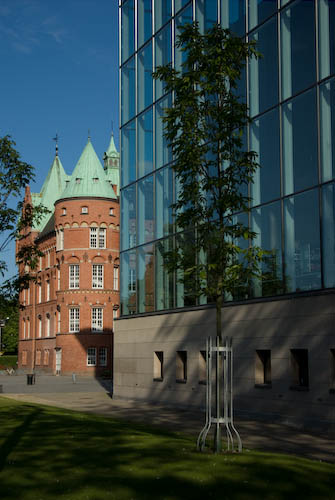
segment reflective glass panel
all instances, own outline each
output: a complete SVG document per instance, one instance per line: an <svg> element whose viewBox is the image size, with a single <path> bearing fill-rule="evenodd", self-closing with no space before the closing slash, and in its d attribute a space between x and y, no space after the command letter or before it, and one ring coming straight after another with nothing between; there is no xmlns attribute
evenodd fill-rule
<svg viewBox="0 0 335 500"><path fill-rule="evenodd" d="M292 101L283 106L283 153L284 175L284 188L285 194L290 194L296 191L310 187L316 184L318 180L317 161L317 124L316 93L314 89L299 96Z"/></svg>
<svg viewBox="0 0 335 500"><path fill-rule="evenodd" d="M168 251L172 249L173 239L169 238L160 241L155 244L155 297L156 310L161 310L171 308L173 308L173 300L174 296L173 292L174 278L173 274L168 272L164 264L166 259L165 254Z"/></svg>
<svg viewBox="0 0 335 500"><path fill-rule="evenodd" d="M155 69L159 66L165 65L172 61L172 53L171 30L171 22L155 37ZM159 80L155 80L155 85L156 99L163 95L163 83Z"/></svg>
<svg viewBox="0 0 335 500"><path fill-rule="evenodd" d="M134 16L135 12L134 5L134 0L128 0L122 4L121 19L121 27L122 31L121 44L121 56L122 62L129 58L132 53L134 52L135 48L134 42L135 38L135 23Z"/></svg>
<svg viewBox="0 0 335 500"><path fill-rule="evenodd" d="M138 73L137 90L138 94L137 107L138 107L137 112L140 112L151 104L153 100L153 83L152 74L153 70L152 51L152 42L151 42L138 53L137 64L138 69Z"/></svg>
<svg viewBox="0 0 335 500"><path fill-rule="evenodd" d="M155 106L155 168L157 169L166 164L170 162L172 158L171 148L168 147L167 141L164 135L164 125L162 119L164 115L164 108L172 106L171 94L158 102Z"/></svg>
<svg viewBox="0 0 335 500"><path fill-rule="evenodd" d="M152 108L150 110L144 113L138 117L137 121L138 125L138 134L137 151L138 155L137 164L137 174L138 178L143 176L152 171L153 167L153 113Z"/></svg>
<svg viewBox="0 0 335 500"><path fill-rule="evenodd" d="M154 311L154 286L155 276L154 253L154 245L147 245L137 250L137 266L138 276L137 280L138 284L138 313L146 312L150 312Z"/></svg>
<svg viewBox="0 0 335 500"><path fill-rule="evenodd" d="M175 23L176 25L176 36L177 38L180 33L180 26L181 26L187 23L191 23L192 21L192 6L191 6L186 9L178 16L177 15ZM181 52L180 49L175 48L175 67L179 72L181 69L181 64L186 60L187 54L186 52Z"/></svg>
<svg viewBox="0 0 335 500"><path fill-rule="evenodd" d="M245 14L246 16L245 7L245 0L222 0L221 3L221 22L224 27L229 27L232 32L237 35L243 35L245 32Z"/></svg>
<svg viewBox="0 0 335 500"><path fill-rule="evenodd" d="M137 244L136 239L136 185L132 185L127 188L123 189L121 193L121 249L125 250L134 246Z"/></svg>
<svg viewBox="0 0 335 500"><path fill-rule="evenodd" d="M162 26L169 20L172 14L172 0L155 0L155 31L158 31L160 28Z"/></svg>
<svg viewBox="0 0 335 500"><path fill-rule="evenodd" d="M176 13L188 3L189 3L189 0L174 0L175 2L175 13Z"/></svg>
<svg viewBox="0 0 335 500"><path fill-rule="evenodd" d="M270 16L276 11L277 7L277 0L249 0L249 29L253 28L263 21L265 19Z"/></svg>
<svg viewBox="0 0 335 500"><path fill-rule="evenodd" d="M251 150L255 151L258 155L257 160L261 167L256 170L254 176L254 182L251 186L252 205L257 205L274 199L280 197L280 145L279 122L279 115L278 108L277 108L263 115L258 119L254 120L250 128L250 144Z"/></svg>
<svg viewBox="0 0 335 500"><path fill-rule="evenodd" d="M151 37L152 33L152 0L138 0L138 10L137 14L138 20L138 47L140 47Z"/></svg>
<svg viewBox="0 0 335 500"><path fill-rule="evenodd" d="M320 78L324 78L331 74L335 73L335 0L320 0L318 6L319 4L319 54L320 74Z"/></svg>
<svg viewBox="0 0 335 500"><path fill-rule="evenodd" d="M335 287L335 187L333 183L324 186L322 190L322 248L323 268L324 286L327 288L331 288Z"/></svg>
<svg viewBox="0 0 335 500"><path fill-rule="evenodd" d="M293 4L293 6L288 8L282 13L281 20L281 35L282 45L281 49L282 57L282 87L283 99L287 98L314 83L316 76L315 49L315 21L314 0L304 0Z"/></svg>
<svg viewBox="0 0 335 500"><path fill-rule="evenodd" d="M333 79L320 86L320 129L321 141L320 139L321 153L322 179L324 181L329 181L335 177L335 79Z"/></svg>
<svg viewBox="0 0 335 500"><path fill-rule="evenodd" d="M155 178L155 238L157 239L173 232L173 224L171 204L173 203L173 172L171 168L165 168L156 173Z"/></svg>
<svg viewBox="0 0 335 500"><path fill-rule="evenodd" d="M249 74L250 84L250 115L254 116L272 106L278 102L278 90L279 86L278 79L278 51L277 28L276 18L269 21L263 26L251 37L256 42L257 48L263 56L258 59L252 58L250 61L250 70Z"/></svg>
<svg viewBox="0 0 335 500"><path fill-rule="evenodd" d="M133 314L137 313L137 292L136 265L136 250L121 253L120 258L121 274L121 287L120 291L121 311L121 315L126 315Z"/></svg>
<svg viewBox="0 0 335 500"><path fill-rule="evenodd" d="M135 159L136 143L135 145L136 136L135 119L121 129L121 180L122 186L126 186L128 184L132 182L136 179L136 157Z"/></svg>
<svg viewBox="0 0 335 500"><path fill-rule="evenodd" d="M267 251L263 258L262 265L262 278L254 283L253 291L255 297L273 296L284 293L284 287L282 275L282 268L281 231L282 227L281 220L281 212L280 201L272 204L257 208L252 210L251 215L251 228L257 235L253 242L255 246L259 246L263 250Z"/></svg>
<svg viewBox="0 0 335 500"><path fill-rule="evenodd" d="M121 70L121 123L123 124L132 118L135 114L135 59L134 57L124 65Z"/></svg>
<svg viewBox="0 0 335 500"><path fill-rule="evenodd" d="M137 203L137 217L138 224L137 231L138 239L137 244L142 244L153 240L154 236L154 218L153 195L153 176L150 176L138 182Z"/></svg>
<svg viewBox="0 0 335 500"><path fill-rule="evenodd" d="M203 32L210 28L214 23L217 23L217 0L197 0L196 5L196 19L199 23L199 27L201 32Z"/></svg>
<svg viewBox="0 0 335 500"><path fill-rule="evenodd" d="M286 290L289 292L318 289L321 288L320 242L319 211L319 207L318 190L315 189L284 200L285 254L285 268Z"/></svg>

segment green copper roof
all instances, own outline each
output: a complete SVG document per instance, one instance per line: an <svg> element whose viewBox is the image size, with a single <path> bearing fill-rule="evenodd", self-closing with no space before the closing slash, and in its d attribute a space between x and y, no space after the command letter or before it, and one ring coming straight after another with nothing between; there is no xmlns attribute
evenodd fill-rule
<svg viewBox="0 0 335 500"><path fill-rule="evenodd" d="M114 134L112 134L111 137L109 146L106 152L106 155L109 157L114 157L119 158L119 154L116 148L114 140Z"/></svg>
<svg viewBox="0 0 335 500"><path fill-rule="evenodd" d="M57 154L56 154L55 158L42 187L40 193L31 193L33 206L35 206L42 204L52 212L54 208L54 203L59 198L65 187L68 177ZM50 218L50 213L44 216L39 222L38 224L34 225L34 229L41 232L42 230Z"/></svg>
<svg viewBox="0 0 335 500"><path fill-rule="evenodd" d="M112 187L107 178L102 166L89 139L86 145L71 176L70 180L67 184L59 199L77 197L99 197L115 199L117 198Z"/></svg>

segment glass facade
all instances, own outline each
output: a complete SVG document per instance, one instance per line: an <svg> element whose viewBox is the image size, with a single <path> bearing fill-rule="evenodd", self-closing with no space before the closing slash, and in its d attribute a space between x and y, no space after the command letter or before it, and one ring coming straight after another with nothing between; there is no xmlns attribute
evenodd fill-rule
<svg viewBox="0 0 335 500"><path fill-rule="evenodd" d="M260 167L250 187L251 207L247 222L258 235L254 243L269 251L263 263L263 278L254 283L249 296L259 298L335 287L335 2L331 0L119 0L120 11L121 165L122 178L121 185L121 315L146 313L206 303L203 297L197 298L178 281L178 276L168 273L163 265L163 253L173 246L177 234L170 206L178 190L171 167L172 155L164 138L162 120L165 106L171 106L172 98L166 92L161 82L153 81L151 74L157 66L169 63L179 70L183 56L173 47L181 25L194 19L205 31L214 21L255 43L263 58L250 61L238 90L246 99L252 120L246 135L246 145L258 153Z"/></svg>

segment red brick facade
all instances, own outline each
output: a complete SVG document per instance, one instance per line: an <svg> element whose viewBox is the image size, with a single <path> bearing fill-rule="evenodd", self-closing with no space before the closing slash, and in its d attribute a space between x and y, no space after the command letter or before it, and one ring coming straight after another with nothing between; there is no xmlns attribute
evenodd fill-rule
<svg viewBox="0 0 335 500"><path fill-rule="evenodd" d="M56 374L66 374L73 373L89 375L108 375L112 373L113 345L113 320L119 313L119 224L120 216L118 199L79 197L58 200L55 204L53 216L41 233L29 232L25 239L17 241L17 249L29 239L37 236L38 246L44 255L40 260L38 268L28 290L21 291L20 302L24 306L20 313L19 340L19 367L27 372L40 371ZM30 202L29 187L26 191L25 202Z"/></svg>

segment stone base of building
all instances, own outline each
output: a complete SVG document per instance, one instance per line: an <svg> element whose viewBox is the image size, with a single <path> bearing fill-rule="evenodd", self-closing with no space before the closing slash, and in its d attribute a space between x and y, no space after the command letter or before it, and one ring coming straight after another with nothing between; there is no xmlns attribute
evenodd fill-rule
<svg viewBox="0 0 335 500"><path fill-rule="evenodd" d="M321 295L305 296L227 306L223 310L223 334L233 338L234 358L234 407L236 415L282 422L302 428L319 428L335 430L335 294L329 293ZM188 407L204 408L206 387L204 383L204 352L208 335L215 336L215 308L200 309L122 319L116 322L114 349L114 396L121 398L127 398Z"/></svg>

